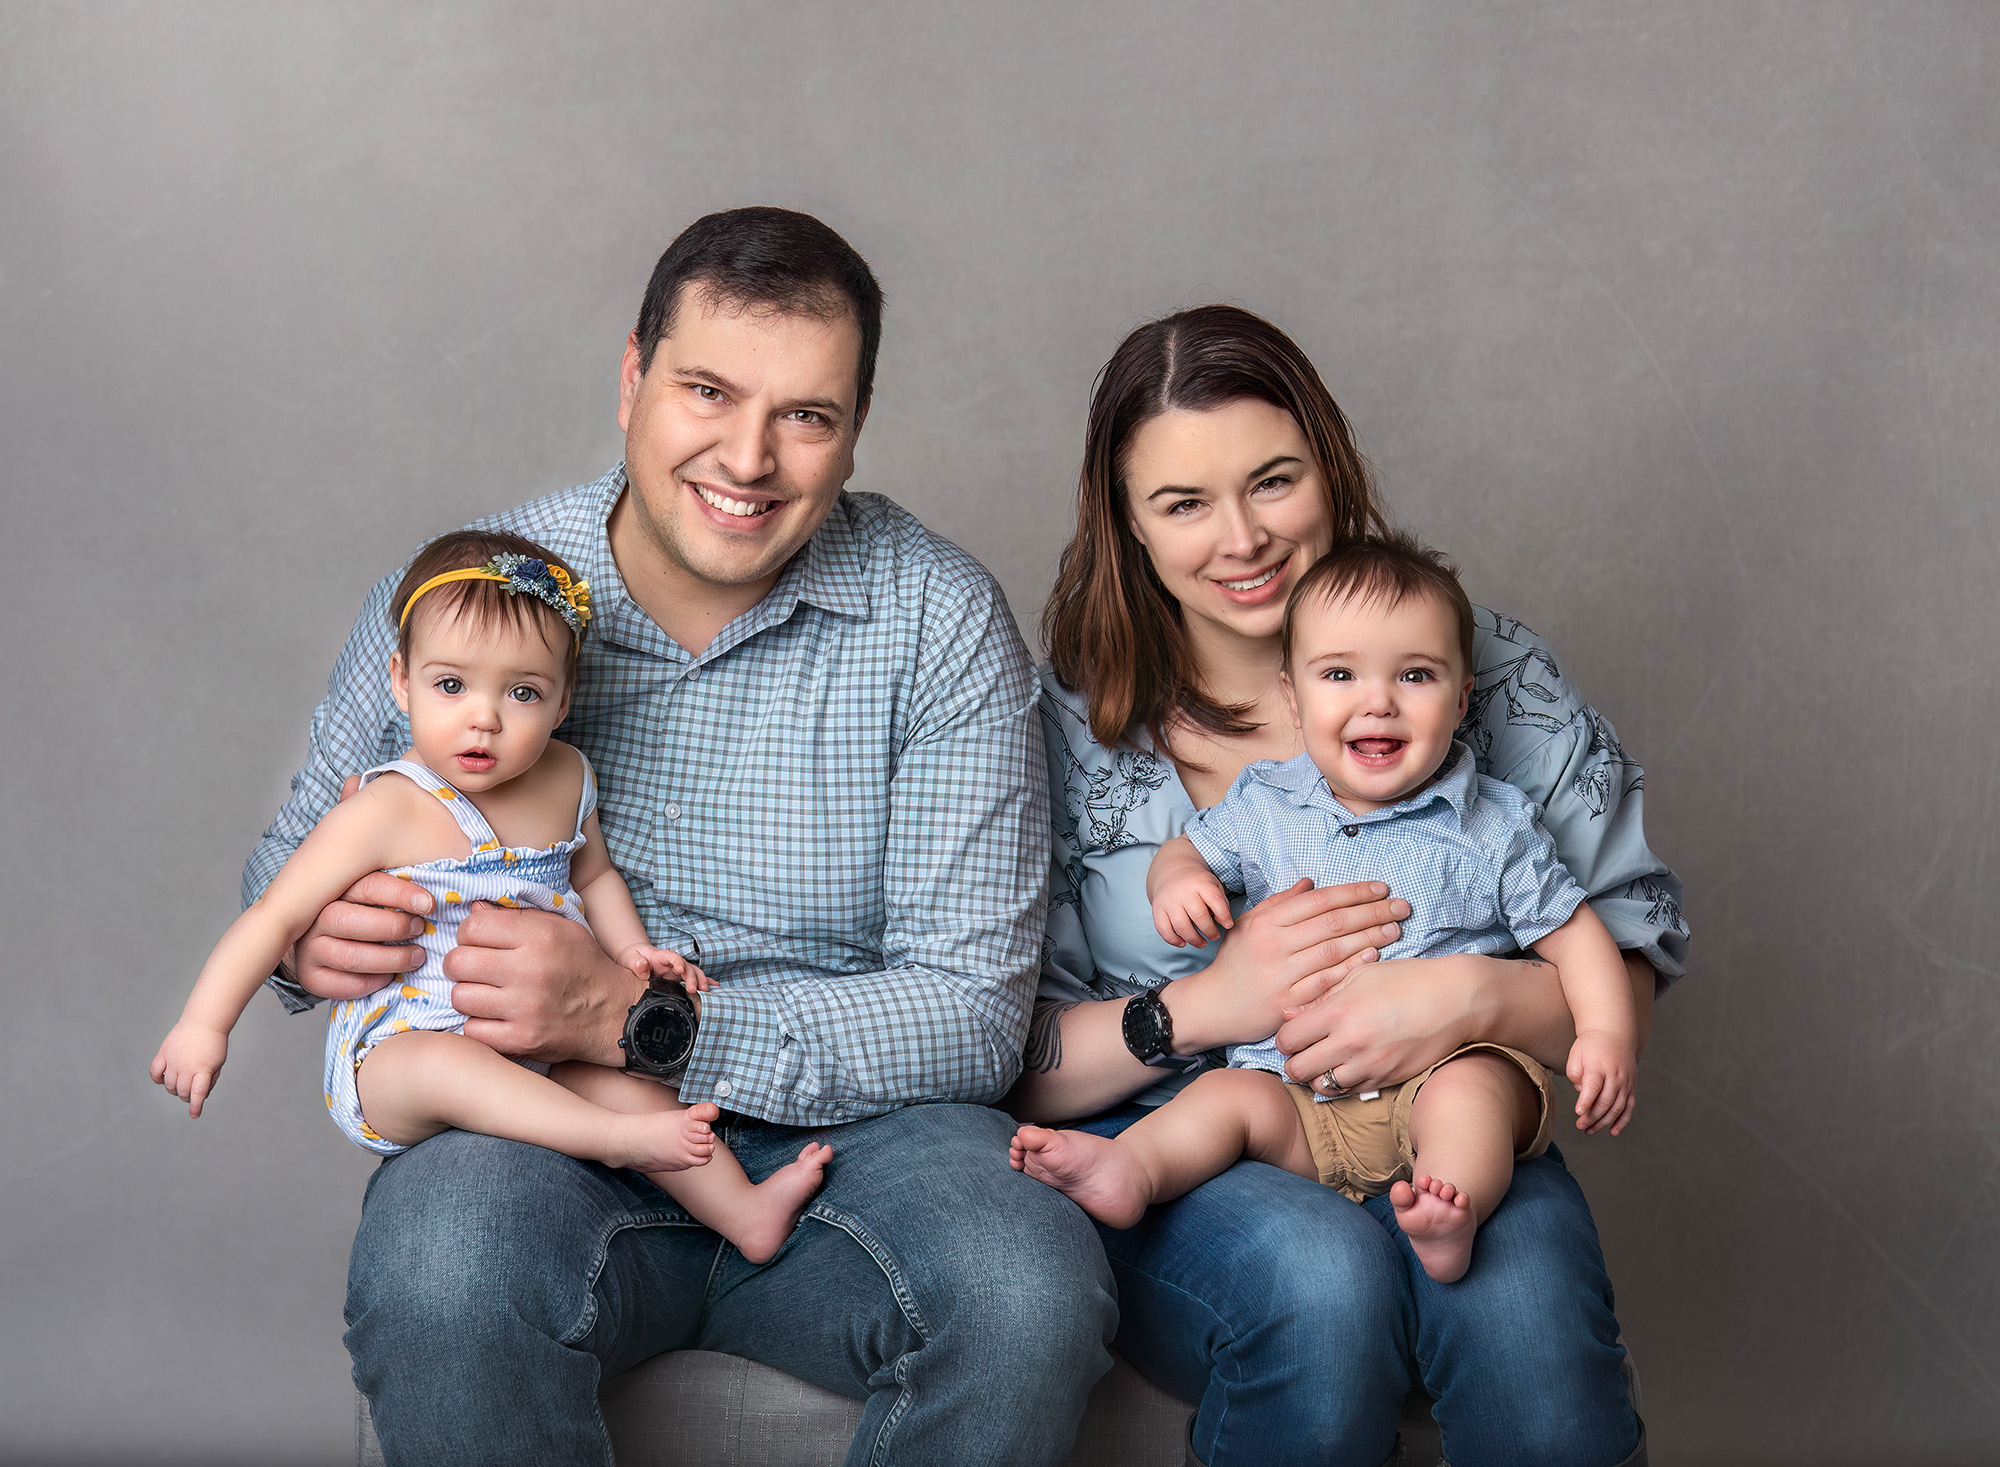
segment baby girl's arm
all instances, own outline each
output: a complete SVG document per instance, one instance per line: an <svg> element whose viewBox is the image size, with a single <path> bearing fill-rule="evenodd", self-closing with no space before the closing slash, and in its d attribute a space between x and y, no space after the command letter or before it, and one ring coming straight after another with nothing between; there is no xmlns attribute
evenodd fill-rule
<svg viewBox="0 0 2000 1467"><path fill-rule="evenodd" d="M1178 836L1162 845L1149 867L1145 889L1153 905L1155 927L1164 940L1177 947L1191 944L1200 948L1233 925L1227 893L1192 842L1186 836Z"/></svg>
<svg viewBox="0 0 2000 1467"><path fill-rule="evenodd" d="M1608 1127L1616 1136L1630 1120L1635 1104L1637 1022L1632 991L1619 951L1604 924L1587 905L1581 905L1563 925L1533 944L1536 952L1556 966L1577 1034L1565 1070L1578 1092L1577 1128L1593 1133Z"/></svg>
<svg viewBox="0 0 2000 1467"><path fill-rule="evenodd" d="M653 946L634 905L626 883L611 861L596 816L593 812L584 823L585 844L572 861L571 880L583 902L584 913L603 950L642 977L670 973L681 978L690 992L703 992L715 986L702 970L676 953Z"/></svg>
<svg viewBox="0 0 2000 1467"><path fill-rule="evenodd" d="M151 1078L188 1103L190 1115L197 1118L226 1058L228 1033L249 1001L292 944L309 928L321 910L363 875L387 863L396 826L393 798L372 786L328 813L293 853L263 894L233 922L202 968L179 1022L170 1030L150 1065Z"/></svg>

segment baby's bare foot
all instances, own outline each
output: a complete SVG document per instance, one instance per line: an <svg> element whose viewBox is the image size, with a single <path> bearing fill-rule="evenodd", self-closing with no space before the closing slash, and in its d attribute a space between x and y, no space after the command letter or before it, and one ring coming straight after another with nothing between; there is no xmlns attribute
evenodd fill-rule
<svg viewBox="0 0 2000 1467"><path fill-rule="evenodd" d="M1397 1220L1428 1276L1439 1282L1456 1282L1468 1269L1477 1224L1470 1206L1470 1199L1451 1184L1420 1175L1413 1185L1399 1181L1391 1187L1390 1198Z"/></svg>
<svg viewBox="0 0 2000 1467"><path fill-rule="evenodd" d="M1034 1125L1020 1126L1009 1147L1012 1166L1066 1194L1094 1218L1116 1228L1129 1228L1139 1222L1150 1200L1150 1183L1127 1149L1106 1138L1075 1130L1058 1131Z"/></svg>
<svg viewBox="0 0 2000 1467"><path fill-rule="evenodd" d="M820 1188L833 1148L819 1143L808 1143L795 1159L749 1190L721 1232L749 1262L761 1264L772 1259L789 1236L811 1197Z"/></svg>
<svg viewBox="0 0 2000 1467"><path fill-rule="evenodd" d="M679 1171L707 1164L714 1152L715 1138L709 1123L719 1113L714 1105L706 1103L685 1109L618 1116L618 1128L627 1147L626 1156L613 1160L613 1165L623 1165L642 1172Z"/></svg>

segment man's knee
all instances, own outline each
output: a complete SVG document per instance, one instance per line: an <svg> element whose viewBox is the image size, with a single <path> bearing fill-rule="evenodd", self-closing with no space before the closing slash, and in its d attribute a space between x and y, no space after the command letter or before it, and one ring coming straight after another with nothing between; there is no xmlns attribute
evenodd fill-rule
<svg viewBox="0 0 2000 1467"><path fill-rule="evenodd" d="M452 1130L385 1163L371 1180L350 1262L347 1314L354 1354L436 1351L476 1356L494 1343L487 1337L527 1327L558 1341L572 1338L589 1326L591 1258L601 1245L608 1190L586 1165L536 1147Z"/></svg>

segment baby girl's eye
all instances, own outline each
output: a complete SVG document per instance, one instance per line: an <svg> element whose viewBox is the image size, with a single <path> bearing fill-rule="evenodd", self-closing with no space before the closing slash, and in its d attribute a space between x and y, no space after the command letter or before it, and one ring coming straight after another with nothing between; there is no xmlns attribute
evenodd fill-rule
<svg viewBox="0 0 2000 1467"><path fill-rule="evenodd" d="M1332 681L1343 681L1352 680L1352 675L1349 669L1334 667L1326 670L1322 675L1325 680Z"/></svg>
<svg viewBox="0 0 2000 1467"><path fill-rule="evenodd" d="M1402 680L1409 683L1426 683L1433 680L1434 675L1428 669L1416 668L1404 670Z"/></svg>
<svg viewBox="0 0 2000 1467"><path fill-rule="evenodd" d="M464 692L464 685L461 679L449 676L438 679L436 686L441 692L449 696L454 696Z"/></svg>
<svg viewBox="0 0 2000 1467"><path fill-rule="evenodd" d="M537 689L526 685L520 685L511 689L509 696L515 700L524 703L533 703L539 700L541 695Z"/></svg>

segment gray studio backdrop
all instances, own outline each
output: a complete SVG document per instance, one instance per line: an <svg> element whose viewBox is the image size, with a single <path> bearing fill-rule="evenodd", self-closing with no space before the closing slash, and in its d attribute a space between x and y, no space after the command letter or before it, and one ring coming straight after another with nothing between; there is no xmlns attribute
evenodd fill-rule
<svg viewBox="0 0 2000 1467"><path fill-rule="evenodd" d="M1600 1221L1660 1463L1989 1461L2000 1436L2000 1206L1993 608L2000 598L1995 391L2000 292L2000 10L1987 4L993 5L0 5L0 454L6 1016L0 1035L0 1455L13 1460L340 1461L351 1424L340 1316L346 1253L369 1163L327 1124L317 1090L321 1022L254 1005L209 1118L193 1125L146 1083L145 1062L235 905L239 867L301 756L307 719L365 588L425 535L600 473L618 457L613 374L650 265L675 230L711 208L770 201L820 213L873 261L890 299L879 389L854 485L889 494L992 566L1031 629L1065 536L1092 374L1131 325L1180 304L1231 299L1278 319L1313 353L1379 466L1396 514L1463 560L1473 595L1539 629L1645 765L1652 838L1687 879L1694 971L1663 1005L1632 1131L1568 1146Z"/></svg>

